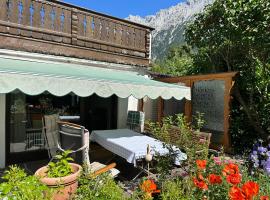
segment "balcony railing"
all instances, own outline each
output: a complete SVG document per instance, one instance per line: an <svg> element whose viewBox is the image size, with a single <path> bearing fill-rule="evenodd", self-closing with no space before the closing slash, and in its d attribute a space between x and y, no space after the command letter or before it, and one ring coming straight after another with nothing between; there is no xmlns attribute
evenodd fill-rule
<svg viewBox="0 0 270 200"><path fill-rule="evenodd" d="M54 54L59 54L105 61L131 64L146 65L149 63L150 45L150 34L152 29L148 27L95 12L82 8L54 0L0 0L0 35L1 33L0 47L7 48L16 48L22 50ZM7 39L3 40L4 37L12 37L13 39Z"/></svg>

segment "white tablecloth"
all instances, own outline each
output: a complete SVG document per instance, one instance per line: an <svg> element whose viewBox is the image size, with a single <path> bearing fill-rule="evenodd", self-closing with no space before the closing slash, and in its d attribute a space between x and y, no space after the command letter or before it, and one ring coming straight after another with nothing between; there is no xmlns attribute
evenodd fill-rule
<svg viewBox="0 0 270 200"><path fill-rule="evenodd" d="M160 155L164 155L168 154L168 149L164 148L162 142L150 137L141 134L128 129L116 129L114 130L110 130L92 131L90 137L90 141L95 141L106 149L123 158L127 160L127 162L134 164L136 167L136 159L140 159L145 157L147 149L147 145L149 144L151 149L151 154L154 155L157 151ZM175 146L175 151L177 149L176 164L180 164L180 162L187 159L187 154L183 153L177 148Z"/></svg>

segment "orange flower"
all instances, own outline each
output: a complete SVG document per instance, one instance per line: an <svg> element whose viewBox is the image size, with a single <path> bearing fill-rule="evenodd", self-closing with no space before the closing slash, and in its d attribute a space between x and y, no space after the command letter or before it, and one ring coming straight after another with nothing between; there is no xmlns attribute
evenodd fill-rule
<svg viewBox="0 0 270 200"><path fill-rule="evenodd" d="M229 194L229 196L231 200L245 200L245 198L243 194L242 193L241 189L239 187L235 186L234 186L230 189Z"/></svg>
<svg viewBox="0 0 270 200"><path fill-rule="evenodd" d="M242 188L242 192L243 192L247 199L251 199L258 194L259 190L259 185L256 183L252 181L250 181L246 182L245 184L243 184Z"/></svg>
<svg viewBox="0 0 270 200"><path fill-rule="evenodd" d="M233 163L229 163L231 164L226 164L223 170L223 172L222 172L224 176L225 176L233 174L237 174L239 173L239 169L238 165L237 165Z"/></svg>
<svg viewBox="0 0 270 200"><path fill-rule="evenodd" d="M208 188L208 186L204 180L203 176L200 174L198 175L198 179L196 178L193 179L193 182L195 186L203 190L207 190Z"/></svg>
<svg viewBox="0 0 270 200"><path fill-rule="evenodd" d="M200 169L205 169L206 167L207 161L205 160L196 160L197 167Z"/></svg>
<svg viewBox="0 0 270 200"><path fill-rule="evenodd" d="M262 196L261 195L260 200L269 200L269 197L267 196Z"/></svg>
<svg viewBox="0 0 270 200"><path fill-rule="evenodd" d="M204 181L196 179L195 177L193 180L195 186L199 188L199 189L206 190L208 189L208 187L206 183Z"/></svg>
<svg viewBox="0 0 270 200"><path fill-rule="evenodd" d="M146 180L141 184L141 188L144 192L148 193L152 193L157 190L157 186L154 182L153 180Z"/></svg>
<svg viewBox="0 0 270 200"><path fill-rule="evenodd" d="M235 185L240 183L241 181L241 175L239 174L231 174L226 177L227 182L232 184Z"/></svg>
<svg viewBox="0 0 270 200"><path fill-rule="evenodd" d="M200 172L198 175L198 179L200 180L204 180L204 178Z"/></svg>
<svg viewBox="0 0 270 200"><path fill-rule="evenodd" d="M213 174L210 174L209 177L209 182L212 184L221 184L222 182L221 176Z"/></svg>

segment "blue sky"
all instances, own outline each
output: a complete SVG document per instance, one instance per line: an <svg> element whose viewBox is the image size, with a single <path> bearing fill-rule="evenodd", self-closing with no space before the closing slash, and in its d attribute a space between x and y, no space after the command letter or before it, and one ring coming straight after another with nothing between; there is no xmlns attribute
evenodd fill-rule
<svg viewBox="0 0 270 200"><path fill-rule="evenodd" d="M136 15L144 16L154 14L158 11L163 8L167 8L180 2L185 0L64 0L64 2L71 3L75 5L81 6L92 10L108 14L116 17L123 18L127 17L129 14Z"/></svg>

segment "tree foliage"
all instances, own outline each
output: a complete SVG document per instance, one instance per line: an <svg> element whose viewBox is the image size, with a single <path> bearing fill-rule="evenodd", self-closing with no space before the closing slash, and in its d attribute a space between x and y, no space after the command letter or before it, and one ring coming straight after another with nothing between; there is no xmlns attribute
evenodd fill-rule
<svg viewBox="0 0 270 200"><path fill-rule="evenodd" d="M196 57L194 61L195 65L205 65L209 72L219 72L238 71L239 75L236 86L233 91L235 101L233 102L231 128L235 143L244 142L252 137L266 137L270 132L270 118L268 117L270 112L270 51L270 0L218 0L206 8L203 13L197 15L196 19L188 26L185 32L187 43L198 49Z"/></svg>
<svg viewBox="0 0 270 200"><path fill-rule="evenodd" d="M187 53L181 54L177 52L183 52L183 48L179 47L170 51L166 59L153 69L162 73L166 73L178 76L185 75L203 73L211 73L235 71L239 72L233 92L234 99L232 104L231 123L231 131L236 148L241 143L245 146L252 138L265 137L270 133L270 65L270 0L216 0L214 3L206 7L203 12L197 15L195 19L187 27L185 31L186 44L191 46L192 50Z"/></svg>
<svg viewBox="0 0 270 200"><path fill-rule="evenodd" d="M153 66L151 70L158 73L172 75L177 76L181 76L194 74L199 72L194 66L194 61L193 61L191 48L189 46L183 45L185 46L174 46L170 48L167 54L165 59L161 61L157 61Z"/></svg>

